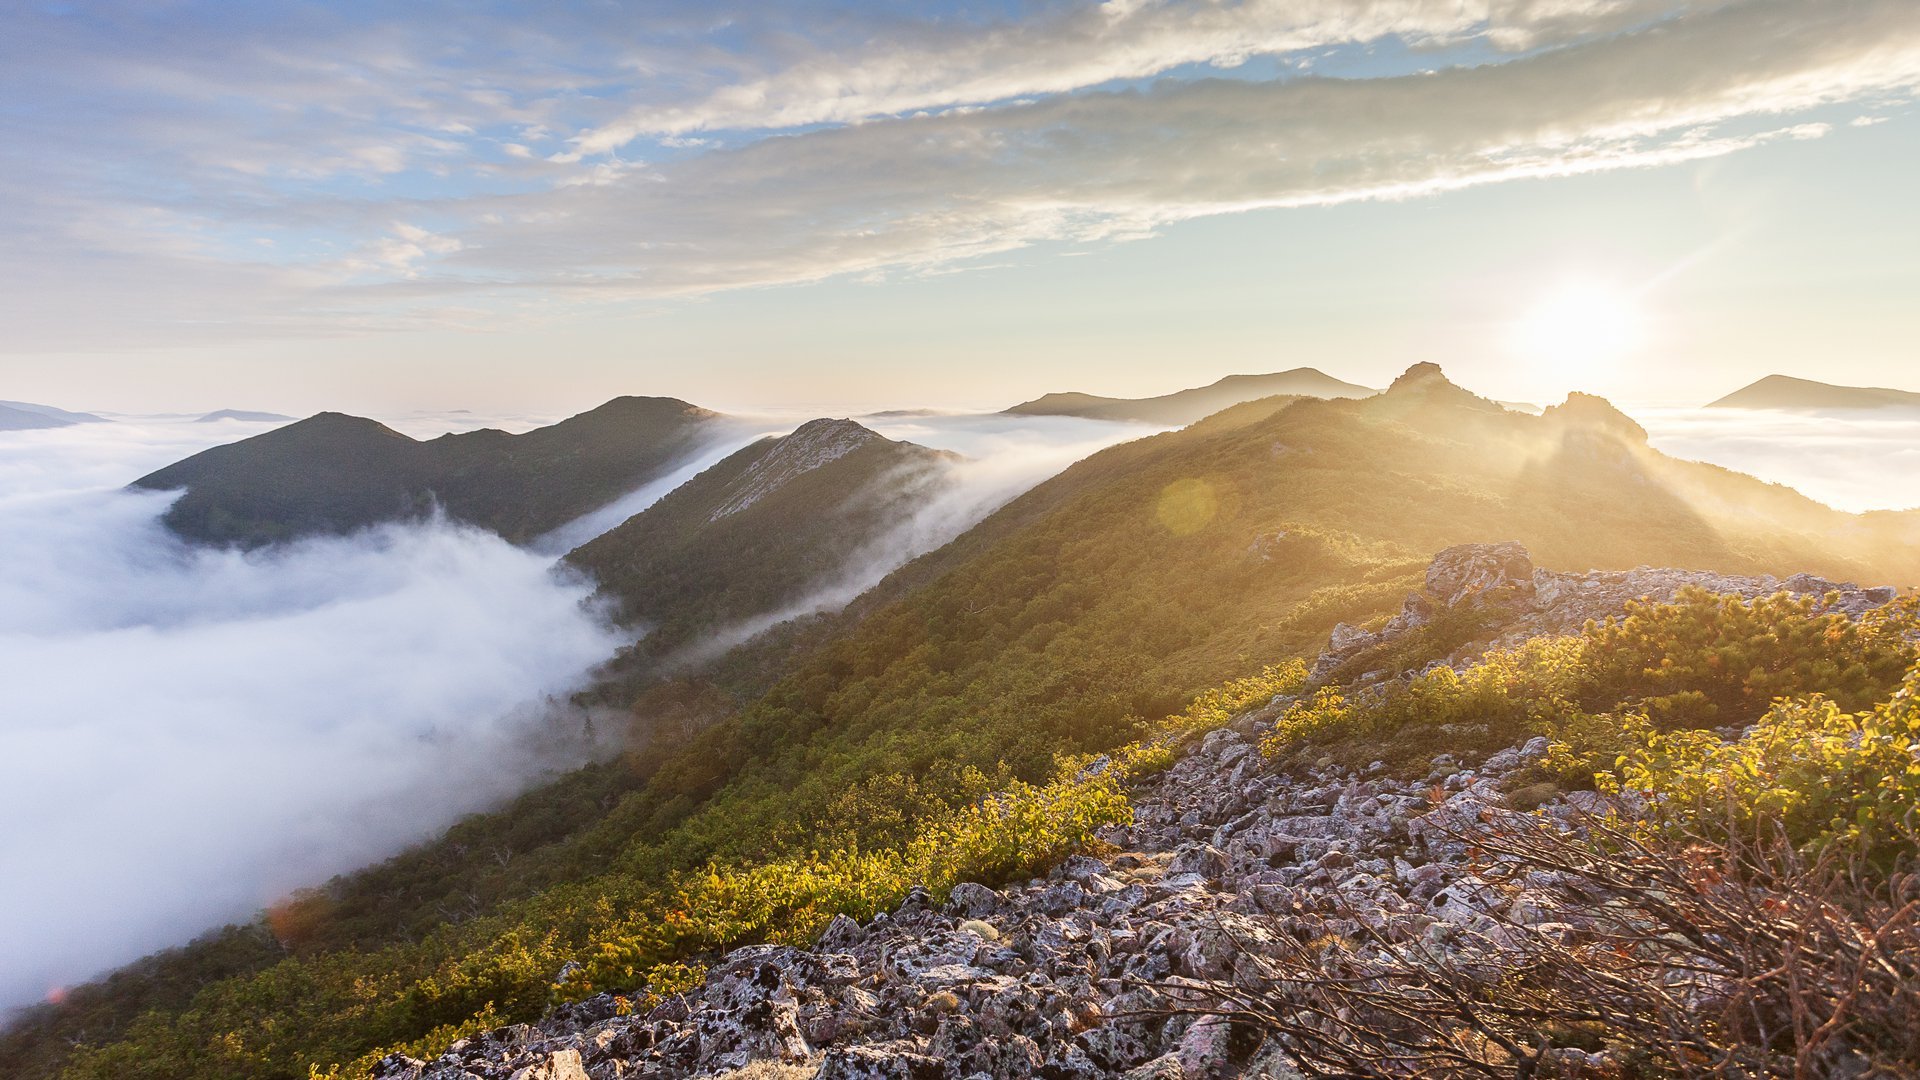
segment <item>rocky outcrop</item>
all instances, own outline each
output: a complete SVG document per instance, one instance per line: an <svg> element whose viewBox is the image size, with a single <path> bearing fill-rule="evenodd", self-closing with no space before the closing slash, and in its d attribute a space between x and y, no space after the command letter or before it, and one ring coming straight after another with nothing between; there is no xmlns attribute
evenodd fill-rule
<svg viewBox="0 0 1920 1080"><path fill-rule="evenodd" d="M1855 615L1890 602L1898 595L1894 587L1863 587L1802 573L1783 579L1768 575L1730 575L1707 571L1643 567L1626 571L1558 572L1535 567L1525 547L1516 542L1460 545L1443 550L1428 567L1424 593L1409 596L1402 610L1373 632L1346 624L1336 626L1328 649L1314 662L1314 677L1324 678L1366 654L1429 625L1440 612L1489 607L1489 635L1473 650L1541 635L1575 633L1589 621L1620 616L1631 601L1671 602L1683 589L1694 588L1751 598L1782 592L1818 597L1833 610Z"/></svg>
<svg viewBox="0 0 1920 1080"><path fill-rule="evenodd" d="M373 1072L384 1080L608 1080L731 1075L827 1080L950 1080L1023 1077L1158 1080L1299 1075L1230 1023L1180 1008L1193 988L1255 979L1258 956L1284 934L1302 942L1332 937L1464 957L1499 957L1516 949L1515 935L1555 935L1581 918L1525 882L1487 879L1468 849L1475 835L1517 815L1503 794L1513 776L1547 754L1541 737L1470 763L1440 753L1424 775L1390 775L1384 765L1279 770L1255 748L1288 701L1278 699L1201 738L1174 766L1135 785L1133 821L1102 833L1104 857L1073 855L1045 876L998 887L963 882L940 904L917 888L896 909L863 922L838 915L811 948L762 945L735 950L714 964L703 987L625 1017L611 994L560 1010L538 1025L515 1025L460 1041L433 1062L391 1056ZM1434 607L1497 603L1509 629L1571 626L1619 612L1627 600L1700 584L1749 595L1783 589L1827 595L1849 612L1891 599L1886 593L1810 579L1730 578L1671 570L1575 575L1539 571L1517 543L1450 548L1433 563L1425 598L1396 618L1413 627ZM1607 803L1591 791L1545 802L1546 819L1572 830ZM1331 643L1330 656L1352 648L1356 632L1350 629Z"/></svg>

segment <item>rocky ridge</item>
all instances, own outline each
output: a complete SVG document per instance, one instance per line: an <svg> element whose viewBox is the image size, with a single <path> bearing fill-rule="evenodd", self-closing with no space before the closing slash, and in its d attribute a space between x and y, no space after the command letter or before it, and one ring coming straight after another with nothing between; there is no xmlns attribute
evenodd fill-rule
<svg viewBox="0 0 1920 1080"><path fill-rule="evenodd" d="M852 420L816 419L803 425L787 436L776 440L768 452L754 461L735 482L732 497L714 510L709 520L714 521L745 509L800 474L819 468L883 437Z"/></svg>
<svg viewBox="0 0 1920 1080"><path fill-rule="evenodd" d="M703 987L624 1017L610 994L559 1010L538 1024L510 1026L458 1042L431 1063L393 1055L373 1071L382 1080L596 1080L706 1076L848 1078L1133 1077L1142 1080L1298 1074L1277 1052L1247 1045L1228 1022L1179 1009L1182 990L1246 978L1253 954L1277 933L1406 942L1455 954L1500 954L1518 934L1554 934L1578 918L1525 889L1481 878L1462 837L1504 814L1503 781L1547 752L1540 737L1469 766L1440 754L1425 777L1393 777L1380 765L1277 770L1256 748L1288 701L1283 697L1197 740L1174 766L1135 785L1133 823L1105 831L1106 857L1072 856L1046 876L997 888L963 882L939 906L922 890L863 924L839 915L813 947L755 946L735 950L714 964ZM1690 584L1748 596L1781 590L1821 594L1836 609L1859 613L1893 598L1890 592L1795 577L1784 581L1656 569L1574 575L1538 570L1517 543L1450 548L1433 561L1424 595L1378 632L1343 628L1315 666L1321 672L1461 606L1500 604L1501 639L1573 629L1643 596L1661 599ZM1542 810L1572 829L1603 804L1594 793L1573 793Z"/></svg>

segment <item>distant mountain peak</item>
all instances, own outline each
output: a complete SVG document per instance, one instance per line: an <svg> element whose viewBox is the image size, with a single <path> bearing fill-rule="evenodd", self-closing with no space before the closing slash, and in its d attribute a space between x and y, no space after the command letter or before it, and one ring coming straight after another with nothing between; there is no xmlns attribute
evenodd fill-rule
<svg viewBox="0 0 1920 1080"><path fill-rule="evenodd" d="M197 418L196 423L211 423L227 420L250 422L293 422L295 417L270 412L247 410L222 409L207 413Z"/></svg>
<svg viewBox="0 0 1920 1080"><path fill-rule="evenodd" d="M80 423L106 423L105 418L88 413L76 412L30 402L0 400L0 430L23 430L62 427Z"/></svg>
<svg viewBox="0 0 1920 1080"><path fill-rule="evenodd" d="M1630 442L1642 444L1648 442L1648 432L1639 423L1601 396L1576 391L1570 393L1564 403L1546 408L1541 414L1543 418L1572 427L1603 431L1617 435Z"/></svg>
<svg viewBox="0 0 1920 1080"><path fill-rule="evenodd" d="M1920 407L1920 393L1881 387L1858 387L1832 384L1779 374L1770 374L1733 393L1709 403L1708 408L1795 409L1872 409L1892 407Z"/></svg>
<svg viewBox="0 0 1920 1080"><path fill-rule="evenodd" d="M853 420L821 418L807 422L788 435L775 440L770 448L747 468L735 482L735 494L714 510L708 521L716 521L746 508L799 475L817 469L873 443L890 441Z"/></svg>
<svg viewBox="0 0 1920 1080"><path fill-rule="evenodd" d="M1397 392L1406 392L1412 389L1427 387L1437 383L1458 389L1447 377L1438 363L1422 361L1412 365L1392 382L1386 392L1390 394Z"/></svg>
<svg viewBox="0 0 1920 1080"><path fill-rule="evenodd" d="M1004 410L1008 414L1068 416L1183 426L1245 402L1272 397L1354 398L1375 395L1375 389L1341 381L1314 368L1302 367L1274 373L1229 375L1205 386L1147 398L1111 398L1077 392L1050 393Z"/></svg>
<svg viewBox="0 0 1920 1080"><path fill-rule="evenodd" d="M451 433L423 443L372 419L328 411L192 456L133 482L136 487L187 491L168 511L165 522L179 534L195 540L251 546L313 534L342 533L381 522L417 518L435 506L454 519L487 528L514 542L541 535L654 479L696 447L706 424L719 416L675 398L621 398L557 424L516 435L496 430Z"/></svg>

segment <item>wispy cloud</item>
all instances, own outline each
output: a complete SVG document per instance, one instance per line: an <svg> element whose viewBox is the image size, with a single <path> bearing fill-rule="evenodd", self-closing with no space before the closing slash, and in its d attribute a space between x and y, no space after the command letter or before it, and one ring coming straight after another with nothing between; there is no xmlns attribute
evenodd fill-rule
<svg viewBox="0 0 1920 1080"><path fill-rule="evenodd" d="M909 27L852 49L811 49L775 72L725 86L691 103L645 103L572 140L579 155L617 149L637 138L720 129L774 129L860 120L1073 91L1116 81L1152 77L1186 65L1239 66L1251 59L1391 38L1417 46L1436 46L1478 37L1501 49L1520 49L1584 34L1614 30L1639 19L1672 14L1685 6L1659 0L1498 0L1468 4L1450 0L1247 0L1239 3L1110 0L1045 9L1035 19L978 25L935 23Z"/></svg>
<svg viewBox="0 0 1920 1080"><path fill-rule="evenodd" d="M1820 137L1862 109L1910 99L1920 84L1920 13L1909 0L1444 0L1315 0L1311 2L1046 4L1018 19L799 8L769 14L666 4L648 16L568 14L534 28L494 12L440 40L432 10L378 25L305 14L238 30L216 50L173 23L156 30L174 51L29 18L0 91L39 103L15 118L25 138L0 149L0 193L19 211L0 223L0 271L13 349L348 332L419 325L496 325L602 303L857 275L931 272L1033 244L1138 239L1173 221L1257 209L1422 196L1476 185L1698 161L1778 140ZM1290 63L1220 78L1205 74L1259 56ZM1346 56L1342 79L1299 74L1328 55ZM52 62L97 50L76 76Z"/></svg>

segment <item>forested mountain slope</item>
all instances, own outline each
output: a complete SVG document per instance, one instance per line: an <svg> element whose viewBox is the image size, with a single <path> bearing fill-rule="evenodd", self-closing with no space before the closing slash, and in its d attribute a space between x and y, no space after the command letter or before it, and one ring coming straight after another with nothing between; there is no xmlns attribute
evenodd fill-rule
<svg viewBox="0 0 1920 1080"><path fill-rule="evenodd" d="M397 1046L536 1015L552 1001L555 972L577 960L592 974L559 992L668 980L677 959L891 900L861 869L867 854L893 851L991 790L1052 775L1056 754L1113 748L1205 687L1317 649L1335 623L1384 619L1420 581L1433 553L1459 543L1518 539L1543 567L1566 570L1654 565L1906 584L1920 579L1911 517L1860 518L1831 511L1784 488L1652 452L1636 424L1598 399L1579 397L1539 417L1512 413L1452 385L1431 365L1418 365L1380 397L1257 408L1101 452L1016 500L951 545L906 567L763 696L732 709L708 687L683 686L654 743L459 826L447 840L353 876L120 983L76 990L64 1008L43 1011L0 1049L0 1070L68 1058L68 1039L93 1045L71 1060L68 1077L287 1076ZM1444 653L1447 635L1474 630L1438 621L1422 640ZM751 868L778 857L802 860L764 877Z"/></svg>
<svg viewBox="0 0 1920 1080"><path fill-rule="evenodd" d="M186 490L165 515L166 524L184 537L203 542L252 546L321 533L342 533L381 522L419 517L437 505L454 519L490 529L515 542L526 541L602 505L664 473L701 444L719 415L675 399L623 397L554 425L517 435L494 429L448 434L422 443L369 419L327 412L245 440L209 449L134 481L137 488Z"/></svg>
<svg viewBox="0 0 1920 1080"><path fill-rule="evenodd" d="M649 657L664 657L695 642L702 634L738 628L744 620L792 609L851 571L849 564L902 526L940 490L955 456L883 437L850 420L812 420L786 436L763 440L734 453L624 523L568 554L565 561L593 576L626 619L649 629L640 647Z"/></svg>

